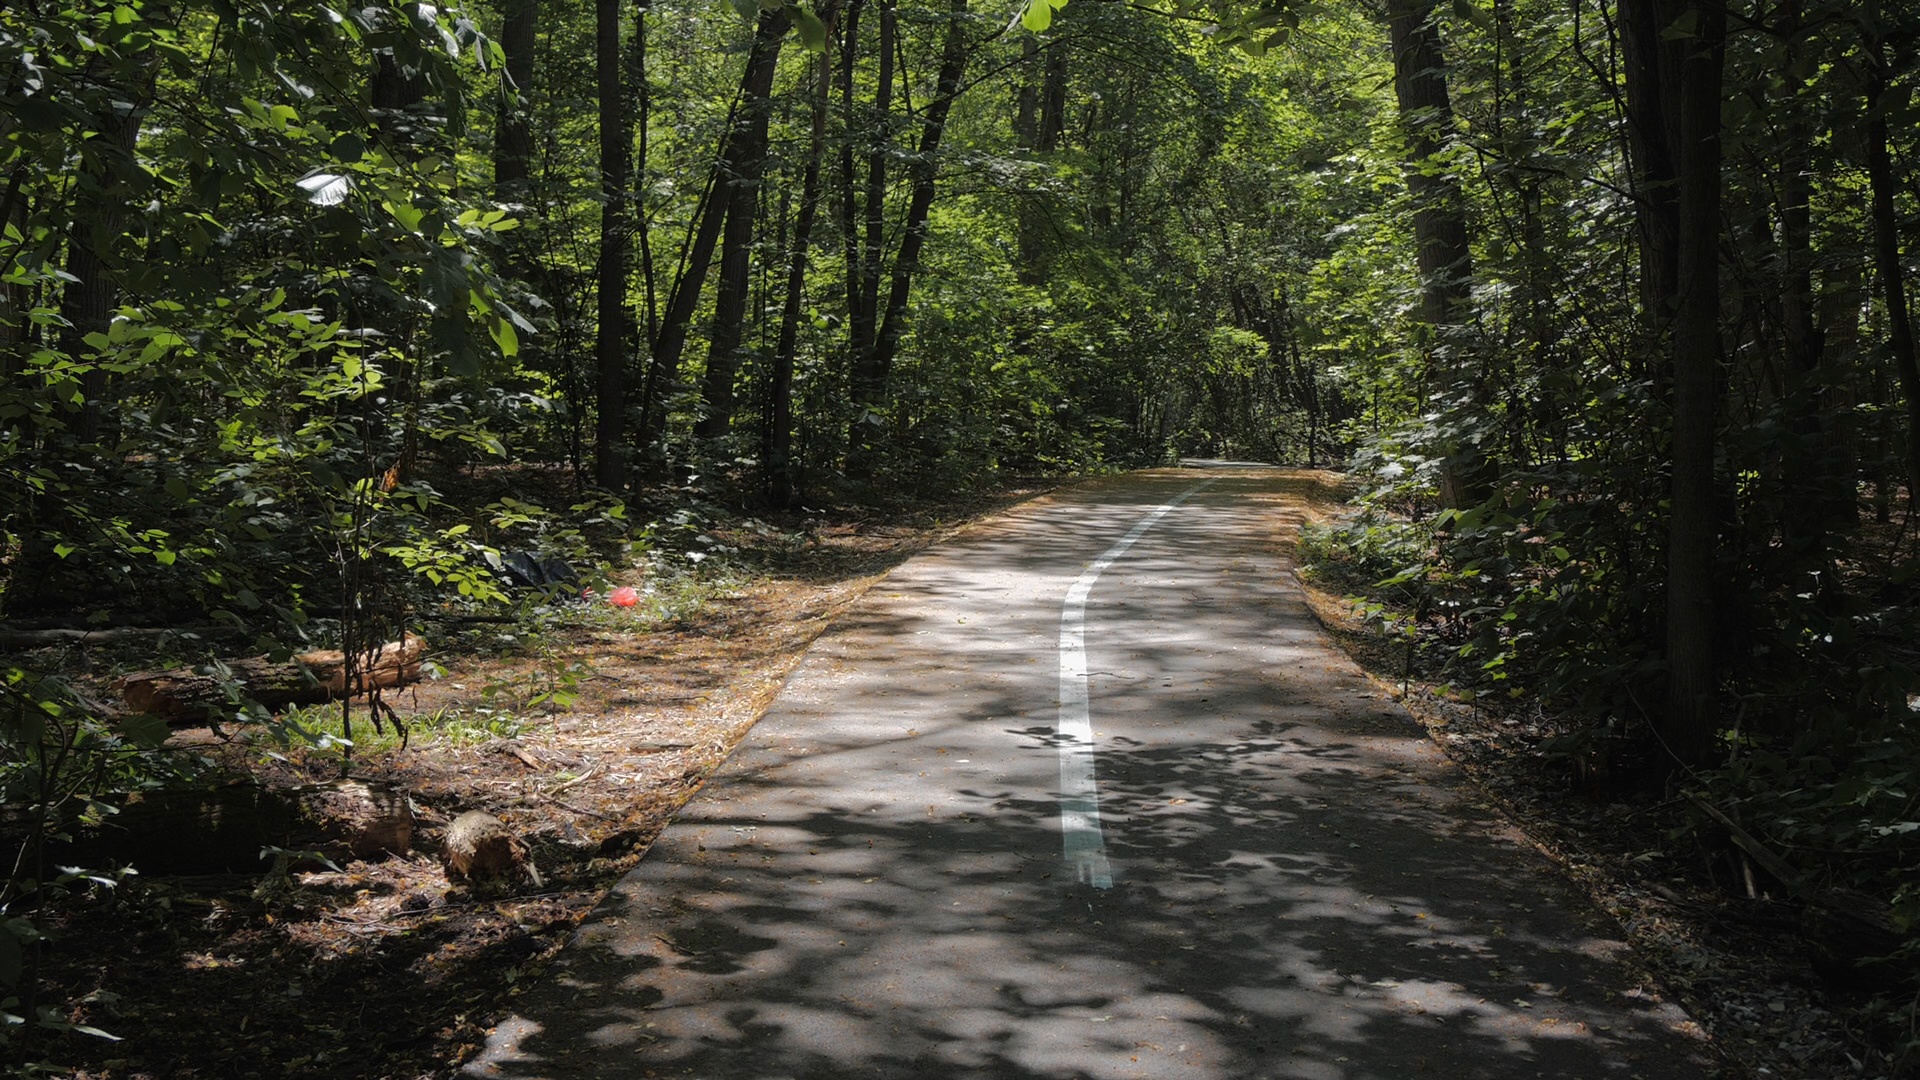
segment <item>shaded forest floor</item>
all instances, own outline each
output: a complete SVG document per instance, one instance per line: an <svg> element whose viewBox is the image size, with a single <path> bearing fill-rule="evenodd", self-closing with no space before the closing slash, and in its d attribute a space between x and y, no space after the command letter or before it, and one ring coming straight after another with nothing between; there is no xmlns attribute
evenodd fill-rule
<svg viewBox="0 0 1920 1080"><path fill-rule="evenodd" d="M1352 600L1301 573L1307 600L1322 625L1389 695L1401 702L1441 749L1472 778L1488 809L1510 820L1619 924L1639 964L1709 1033L1722 1057L1724 1077L1835 1080L1858 1077L1891 1080L1920 1076L1920 1062L1901 1049L1920 1041L1920 1000L1889 999L1834 986L1822 978L1807 951L1795 906L1758 885L1734 844L1692 840L1684 801L1639 788L1626 777L1588 773L1555 748L1554 739L1581 723L1543 709L1530 698L1466 700L1445 683L1423 680L1420 661L1410 663L1405 638L1366 619ZM1326 503L1315 508L1318 525L1332 522L1345 508Z"/></svg>
<svg viewBox="0 0 1920 1080"><path fill-rule="evenodd" d="M625 579L644 599L631 610L596 602L564 607L538 627L522 622L477 628L462 655L434 649L443 674L386 696L409 730L403 747L390 724L377 735L358 709L352 777L396 786L411 797L418 818L412 854L294 872L135 877L65 915L41 975L44 1000L69 1000L69 1020L111 1033L117 1041L77 1036L33 1047L36 1057L81 1080L313 1077L361 1080L443 1076L483 1040L486 1028L753 725L811 642L885 571L974 518L1034 493L1015 489L972 502L743 521L709 529L727 565L670 580ZM171 743L280 791L341 776L340 752L285 748L247 729L177 731ZM540 882L460 884L449 880L436 851L451 820L476 808L494 815L526 843ZM316 725L338 715L336 706L303 716Z"/></svg>
<svg viewBox="0 0 1920 1080"><path fill-rule="evenodd" d="M628 612L597 604L562 613L533 634L523 624L475 631L495 638L445 660L444 675L388 698L410 724L409 743L364 738L351 773L406 789L421 819L413 854L318 871L136 878L72 912L42 974L45 992L73 1002L69 1018L121 1036L121 1042L75 1037L38 1050L79 1080L272 1077L403 1078L447 1076L583 918L753 725L807 647L878 575L972 519L1031 493L1014 491L975 503L864 517L847 513L745 524L720 532L732 569L676 583L658 603ZM1338 596L1309 584L1310 601L1329 630L1414 712L1485 793L1623 925L1643 964L1709 1029L1728 1060L1727 1075L1811 1078L1900 1076L1900 1065L1872 1048L1887 1022L1828 992L1783 933L1714 885L1713 852L1675 853L1670 835L1679 811L1649 795L1611 803L1582 792L1538 750L1554 720L1522 706L1468 707L1413 679L1402 693L1402 649L1370 631ZM527 842L542 879L489 888L450 884L434 851L446 823L472 808L492 812ZM176 736L186 747L281 788L339 776L339 752L287 751L242 733L197 729ZM1323 521L1341 510L1330 500L1310 508Z"/></svg>

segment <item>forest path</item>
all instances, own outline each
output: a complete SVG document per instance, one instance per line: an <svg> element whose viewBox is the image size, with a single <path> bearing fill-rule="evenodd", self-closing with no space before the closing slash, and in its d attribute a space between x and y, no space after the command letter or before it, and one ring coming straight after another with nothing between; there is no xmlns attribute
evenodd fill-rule
<svg viewBox="0 0 1920 1080"><path fill-rule="evenodd" d="M1301 517L1305 473L1219 465L1140 472L1076 486L994 518L896 569L817 644L750 737L606 901L465 1071L474 1077L1001 1080L1157 1078L1311 1080L1562 1077L1676 1080L1709 1075L1708 1054L1683 1015L1635 984L1612 926L1493 818L1411 721L1326 640L1291 583L1279 540Z"/></svg>

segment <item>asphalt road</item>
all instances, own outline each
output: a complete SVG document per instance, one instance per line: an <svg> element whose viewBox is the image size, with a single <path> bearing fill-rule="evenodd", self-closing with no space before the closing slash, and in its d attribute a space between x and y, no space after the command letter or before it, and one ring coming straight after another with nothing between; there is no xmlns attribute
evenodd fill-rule
<svg viewBox="0 0 1920 1080"><path fill-rule="evenodd" d="M1558 1077L1678 1080L1709 1075L1708 1054L1682 1014L1635 984L1614 930L1493 819L1406 716L1326 641L1294 590L1273 539L1297 506L1284 470L1212 467L1152 471L1086 484L1023 506L899 567L817 645L747 742L616 890L465 1072L490 1078L701 1077L710 1080L1120 1080L1372 1080Z"/></svg>

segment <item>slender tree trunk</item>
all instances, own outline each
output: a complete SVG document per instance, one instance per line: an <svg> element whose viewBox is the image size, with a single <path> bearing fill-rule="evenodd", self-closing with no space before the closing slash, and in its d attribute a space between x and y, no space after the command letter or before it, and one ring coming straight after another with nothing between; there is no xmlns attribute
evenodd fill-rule
<svg viewBox="0 0 1920 1080"><path fill-rule="evenodd" d="M597 419L595 437L595 479L602 487L617 491L627 484L625 429L629 331L628 269L631 234L630 209L630 122L621 44L621 0L596 0L596 69L599 97L600 188L603 202L600 251L597 266L597 333L595 353L597 377Z"/></svg>
<svg viewBox="0 0 1920 1080"><path fill-rule="evenodd" d="M632 81L634 97L634 140L637 146L636 177L636 192L648 189L651 164L650 128L652 97L648 63L649 17L653 0L635 0L635 26L630 45L629 76ZM657 280L650 225L651 211L636 195L635 220L636 247L640 260L645 322L638 337L647 344L649 358L659 327Z"/></svg>
<svg viewBox="0 0 1920 1080"><path fill-rule="evenodd" d="M792 399L798 328L804 305L808 250L820 200L832 58L830 48L820 54L811 106L811 121L808 154L803 177L801 202L788 253L786 291L770 380L762 457L765 462L766 494L769 505L784 510L792 505L799 489L792 459ZM830 12L821 12L822 18L831 19Z"/></svg>
<svg viewBox="0 0 1920 1080"><path fill-rule="evenodd" d="M876 50L877 69L874 98L867 119L867 156L862 203L864 234L859 248L849 311L850 343L854 359L853 374L856 401L861 397L858 388L868 376L862 362L872 351L878 320L878 297L885 250L885 201L889 158L893 149L891 108L896 54L897 13L892 0L881 0Z"/></svg>
<svg viewBox="0 0 1920 1080"><path fill-rule="evenodd" d="M1888 65L1878 2L1868 2L1866 16L1872 38L1868 41L1866 158L1870 191L1875 267L1888 317L1890 357L1905 399L1906 439L1904 454L1910 505L1920 510L1920 368L1902 263L1898 218L1894 202L1896 188L1885 102L1888 91Z"/></svg>
<svg viewBox="0 0 1920 1080"><path fill-rule="evenodd" d="M754 50L754 62L764 66L764 72L749 72L743 118L736 130L725 199L727 216L723 231L720 273L717 283L713 325L703 384L705 414L695 426L695 436L709 440L724 436L731 426L740 348L745 336L752 251L763 169L767 153L771 104L771 85L788 16L779 11L762 14L759 38L768 41L768 48Z"/></svg>
<svg viewBox="0 0 1920 1080"><path fill-rule="evenodd" d="M1680 220L1676 251L1679 287L1671 343L1673 423L1673 479L1668 554L1667 617L1668 702L1660 727L1666 746L1684 765L1704 764L1714 755L1718 730L1715 655L1716 630L1714 550L1717 536L1714 463L1721 363L1719 256L1721 193L1720 117L1727 11L1715 0L1686 4L1694 28L1676 77L1680 106L1673 156L1677 166Z"/></svg>
<svg viewBox="0 0 1920 1080"><path fill-rule="evenodd" d="M1836 474L1834 520L1844 528L1852 528L1858 521L1862 449L1862 436L1855 408L1862 398L1860 380L1862 366L1859 348L1861 311L1865 300L1865 266L1844 252L1826 268L1820 284L1818 326L1824 362L1834 373L1829 382L1833 469Z"/></svg>
<svg viewBox="0 0 1920 1080"><path fill-rule="evenodd" d="M1780 247L1783 345L1789 373L1786 402L1790 426L1797 438L1782 466L1788 495L1782 525L1788 543L1804 548L1809 557L1824 564L1828 525L1844 522L1852 507L1851 477L1835 452L1834 421L1829 399L1834 380L1824 356L1816 318L1817 300L1813 283L1812 190L1814 128L1807 104L1800 99L1806 84L1797 73L1797 59L1804 49L1802 0L1790 0L1783 12L1788 61L1783 67L1785 138L1777 180ZM1837 598L1838 576L1823 572L1819 585L1830 598Z"/></svg>
<svg viewBox="0 0 1920 1080"><path fill-rule="evenodd" d="M733 163L745 136L741 127L749 122L737 106L729 118L697 216L696 231L677 279L669 295L657 338L651 344L652 363L642 404L642 451L652 451L664 436L663 400L677 378L691 318L696 310L727 213ZM743 73L739 101L744 103L768 97L777 65L773 62L790 21L782 10L762 13Z"/></svg>
<svg viewBox="0 0 1920 1080"><path fill-rule="evenodd" d="M1389 13L1389 27L1394 56L1396 97L1408 154L1406 180L1413 203L1413 227L1422 299L1418 318L1426 329L1428 364L1437 390L1448 405L1485 411L1490 393L1458 345L1459 332L1471 316L1472 257L1463 194L1445 159L1445 151L1456 131L1433 0L1394 0ZM1441 482L1441 502L1455 508L1482 502L1490 488L1487 465L1476 449L1456 443L1448 447Z"/></svg>
<svg viewBox="0 0 1920 1080"><path fill-rule="evenodd" d="M876 332L872 349L861 365L854 389L856 402L864 412L877 412L884 407L887 395L887 382L903 331L910 292L928 230L928 217L936 192L939 152L947 119L971 52L965 33L967 0L952 0L935 98L926 106L916 155L909 169L910 197L899 249L893 267L888 300ZM853 445L858 445L868 425L856 422Z"/></svg>
<svg viewBox="0 0 1920 1080"><path fill-rule="evenodd" d="M858 178L855 162L854 133L859 128L855 92L854 66L858 54L860 18L865 0L849 0L841 37L842 61L838 75L838 88L843 136L839 141L837 164L837 188L840 230L842 237L848 336L848 356L856 358L864 352L871 338L871 317L862 308L864 264L860 239L860 205L857 192Z"/></svg>
<svg viewBox="0 0 1920 1080"><path fill-rule="evenodd" d="M1057 152L1064 129L1068 65L1066 52L1057 40L1043 49L1032 34L1023 39L1023 76L1015 125L1021 148L1041 162ZM1017 240L1019 255L1016 271L1022 284L1039 285L1047 280L1050 273L1049 233L1055 228L1049 198L1038 192L1029 192L1022 195L1018 208Z"/></svg>

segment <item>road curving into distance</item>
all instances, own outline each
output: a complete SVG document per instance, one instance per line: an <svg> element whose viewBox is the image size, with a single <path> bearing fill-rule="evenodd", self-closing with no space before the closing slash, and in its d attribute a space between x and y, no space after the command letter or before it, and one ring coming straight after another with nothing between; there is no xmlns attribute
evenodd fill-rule
<svg viewBox="0 0 1920 1080"><path fill-rule="evenodd" d="M1410 720L1326 641L1293 588L1275 539L1299 514L1303 476L1286 470L1213 465L1100 479L1018 507L897 568L816 645L767 715L496 1031L466 1075L504 1078L697 1077L713 1080L1358 1080L1556 1078L1691 1080L1711 1075L1710 1055L1683 1015L1634 981L1613 928L1487 813Z"/></svg>

